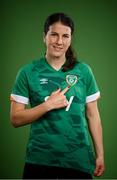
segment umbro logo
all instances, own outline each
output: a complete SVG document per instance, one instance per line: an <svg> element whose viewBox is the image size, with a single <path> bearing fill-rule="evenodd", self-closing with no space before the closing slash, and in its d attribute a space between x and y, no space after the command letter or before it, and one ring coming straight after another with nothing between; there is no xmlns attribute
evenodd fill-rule
<svg viewBox="0 0 117 180"><path fill-rule="evenodd" d="M40 84L48 84L48 79L47 78L44 78L40 79Z"/></svg>

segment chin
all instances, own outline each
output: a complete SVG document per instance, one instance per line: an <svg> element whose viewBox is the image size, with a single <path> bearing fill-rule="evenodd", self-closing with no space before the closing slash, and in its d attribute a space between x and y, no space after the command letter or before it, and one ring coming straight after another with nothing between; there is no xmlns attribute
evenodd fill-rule
<svg viewBox="0 0 117 180"><path fill-rule="evenodd" d="M59 58L63 56L63 54L61 54L57 53L52 55L54 56L52 57Z"/></svg>

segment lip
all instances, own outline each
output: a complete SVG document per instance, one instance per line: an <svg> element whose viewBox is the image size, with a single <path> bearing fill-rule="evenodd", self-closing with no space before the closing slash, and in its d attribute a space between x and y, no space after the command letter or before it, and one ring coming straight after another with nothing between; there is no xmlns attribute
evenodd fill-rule
<svg viewBox="0 0 117 180"><path fill-rule="evenodd" d="M54 49L58 51L62 50L63 48L62 47L54 46L53 47Z"/></svg>

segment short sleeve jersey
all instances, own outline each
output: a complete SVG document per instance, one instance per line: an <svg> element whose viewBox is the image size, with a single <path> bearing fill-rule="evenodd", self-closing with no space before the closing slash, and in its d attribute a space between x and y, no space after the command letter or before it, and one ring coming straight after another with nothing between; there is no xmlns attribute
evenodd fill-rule
<svg viewBox="0 0 117 180"><path fill-rule="evenodd" d="M97 100L99 98L100 94L97 84L91 69L88 65L84 63L78 62L73 69L65 72L62 71L62 68L57 71L51 67L48 63L45 58L41 58L41 59L34 62L25 66L19 71L14 84L11 96L11 99L17 102L21 103L26 104L30 103L31 107L34 107L42 103L49 97L51 93L59 88L63 89L69 85L70 88L65 95L69 103L67 107L63 108L57 109L50 111L41 117L31 124L30 134L26 154L26 162L36 164L69 168L79 169L79 170L90 173L93 173L95 166L95 159L89 136L88 131L87 121L85 116L86 104L87 103Z"/></svg>

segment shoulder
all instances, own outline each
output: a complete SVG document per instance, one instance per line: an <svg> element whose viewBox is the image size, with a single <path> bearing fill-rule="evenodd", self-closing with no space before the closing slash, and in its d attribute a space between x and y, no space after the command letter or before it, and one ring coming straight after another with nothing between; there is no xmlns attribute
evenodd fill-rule
<svg viewBox="0 0 117 180"><path fill-rule="evenodd" d="M20 69L19 68L18 75L19 73L22 74L29 74L33 71L35 71L35 69L39 68L42 64L42 58L36 60L33 60L31 63L23 65Z"/></svg>
<svg viewBox="0 0 117 180"><path fill-rule="evenodd" d="M79 70L81 73L86 74L92 72L92 70L89 64L88 64L84 62L80 61L76 63L75 69Z"/></svg>

